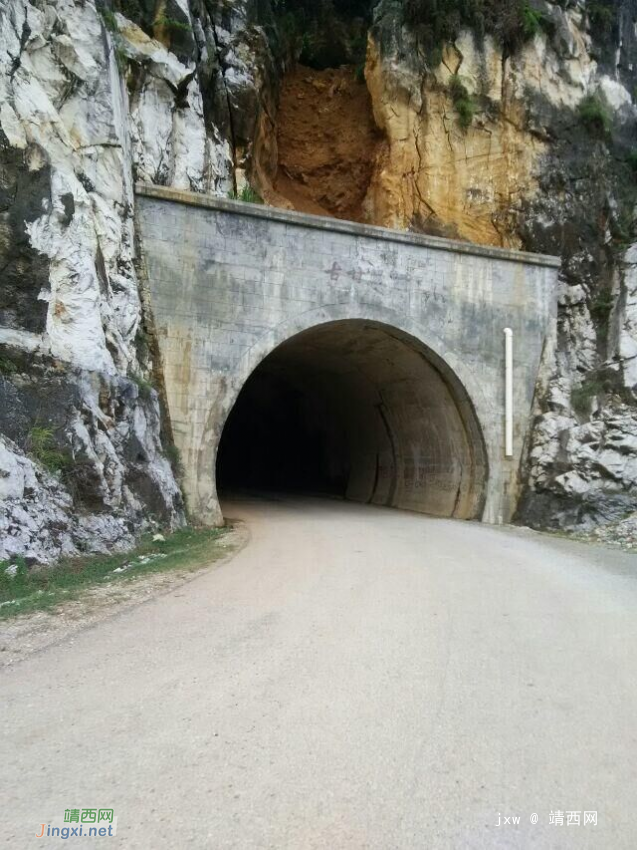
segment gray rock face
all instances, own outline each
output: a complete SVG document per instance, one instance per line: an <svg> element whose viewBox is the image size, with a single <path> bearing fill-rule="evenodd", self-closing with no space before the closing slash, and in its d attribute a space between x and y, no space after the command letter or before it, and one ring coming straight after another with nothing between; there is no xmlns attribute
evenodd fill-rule
<svg viewBox="0 0 637 850"><path fill-rule="evenodd" d="M22 454L16 445L0 435L0 560L10 561L17 556L24 557L28 563L48 564L60 556L72 556L81 553L106 553L125 550L134 544L138 531L130 516L111 513L77 515L72 497L56 476L47 474L41 467Z"/></svg>
<svg viewBox="0 0 637 850"><path fill-rule="evenodd" d="M12 1L0 9L0 261L3 271L0 318L0 432L8 438L3 445L4 498L0 504L0 558L20 553L43 562L69 552L99 549L117 542L127 546L152 518L169 525L183 522L183 508L178 486L162 448L158 399L155 391L140 393L135 377L147 372L149 363L142 350L141 306L135 267L133 208L133 130L145 125L131 109L111 34L93 3ZM176 91L189 72L159 43L147 61L153 79L170 80ZM74 468L74 476L45 472L52 458Z"/></svg>
<svg viewBox="0 0 637 850"><path fill-rule="evenodd" d="M637 272L637 246L632 245L615 268L612 308L600 347L600 329L591 316L585 283L563 283L560 298L560 342L548 383L539 396L536 423L529 460L527 490L521 510L521 517L531 525L568 528L577 527L590 528L599 523L616 521L637 508L637 335L636 328Z"/></svg>
<svg viewBox="0 0 637 850"><path fill-rule="evenodd" d="M45 563L59 556L89 551L108 551L109 547L131 545L140 530L158 525L169 526L179 522L184 510L181 495L162 447L156 391L121 376L71 369L32 357L27 362L4 360L15 367L0 377L0 431L4 440L0 457L0 560L18 554Z"/></svg>
<svg viewBox="0 0 637 850"><path fill-rule="evenodd" d="M0 171L0 267L2 271L2 286L0 290L0 325L37 333L44 331L46 320L46 301L39 298L40 292L48 289L49 273L49 263L47 258L39 254L31 244L26 227L41 215L43 204L50 203L50 169L41 156L39 148L35 147L23 149L12 148L5 134L0 129L0 160L2 164Z"/></svg>

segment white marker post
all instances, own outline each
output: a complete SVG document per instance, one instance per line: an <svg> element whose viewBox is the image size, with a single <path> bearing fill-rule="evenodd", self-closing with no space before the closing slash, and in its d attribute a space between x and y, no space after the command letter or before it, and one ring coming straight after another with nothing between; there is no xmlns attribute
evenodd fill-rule
<svg viewBox="0 0 637 850"><path fill-rule="evenodd" d="M513 331L509 328L504 329L505 343L505 456L509 458L513 456Z"/></svg>

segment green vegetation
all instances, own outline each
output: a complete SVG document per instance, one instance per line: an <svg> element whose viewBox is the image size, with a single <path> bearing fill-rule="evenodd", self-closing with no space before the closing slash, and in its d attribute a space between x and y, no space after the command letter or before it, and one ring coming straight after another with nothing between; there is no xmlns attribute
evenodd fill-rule
<svg viewBox="0 0 637 850"><path fill-rule="evenodd" d="M70 459L68 455L58 449L54 436L53 428L38 425L34 425L28 433L25 448L27 454L34 460L50 472L55 473L65 470L70 465Z"/></svg>
<svg viewBox="0 0 637 850"><path fill-rule="evenodd" d="M210 564L224 555L228 551L218 545L225 529L205 529L185 528L167 536L162 540L153 542L153 535L146 535L138 547L131 552L107 556L91 556L63 560L58 565L47 568L29 569L22 559L0 562L0 619L38 610L45 610L78 597L82 591L106 584L122 584L151 573L178 571L186 573ZM10 575L8 569L16 574Z"/></svg>
<svg viewBox="0 0 637 850"><path fill-rule="evenodd" d="M452 76L449 82L449 90L458 118L459 123L462 129L466 131L472 123L476 110L476 104L458 74Z"/></svg>
<svg viewBox="0 0 637 850"><path fill-rule="evenodd" d="M136 384L139 390L139 395L142 400L147 401L151 399L154 388L151 382L146 379L141 375L137 373L133 373L130 377L132 381Z"/></svg>
<svg viewBox="0 0 637 850"><path fill-rule="evenodd" d="M183 475L183 464L179 450L173 443L164 448L164 453L169 461L173 470L173 471L177 478L181 478Z"/></svg>
<svg viewBox="0 0 637 850"><path fill-rule="evenodd" d="M5 375L10 375L15 373L18 368L15 362L9 357L3 354L0 358L0 374Z"/></svg>
<svg viewBox="0 0 637 850"><path fill-rule="evenodd" d="M155 25L161 27L165 28L171 32L191 32L192 28L190 24L165 16L160 16L155 19Z"/></svg>
<svg viewBox="0 0 637 850"><path fill-rule="evenodd" d="M101 4L100 10L106 29L112 33L117 34L119 30L115 13L118 12L144 30L148 35L152 36L154 26L164 26L170 32L191 31L191 25L164 15L153 20L152 9L144 7L144 0L111 0L112 9ZM117 59L121 70L127 62L125 55L118 55Z"/></svg>
<svg viewBox="0 0 637 850"><path fill-rule="evenodd" d="M102 7L100 11L106 29L113 33L118 32L118 27L115 13L112 10Z"/></svg>
<svg viewBox="0 0 637 850"><path fill-rule="evenodd" d="M637 149L635 149L630 152L626 158L626 161L631 170L637 175Z"/></svg>
<svg viewBox="0 0 637 850"><path fill-rule="evenodd" d="M259 194L250 186L247 184L238 192L234 190L229 193L228 197L232 200L236 200L247 203L259 204L263 204L263 200Z"/></svg>
<svg viewBox="0 0 637 850"><path fill-rule="evenodd" d="M616 4L615 0L588 0L585 7L588 15L593 35L599 39L604 40L609 38L612 34L617 17Z"/></svg>
<svg viewBox="0 0 637 850"><path fill-rule="evenodd" d="M580 385L572 389L571 396L572 407L578 416L585 417L590 416L592 399L603 397L614 396L619 398L626 404L631 404L631 393L622 383L620 373L609 368L601 367L590 372L584 376Z"/></svg>
<svg viewBox="0 0 637 850"><path fill-rule="evenodd" d="M98 0L98 6L106 27L110 31L114 33L118 32L115 12L120 12L124 17L138 25L150 35L152 34L151 20L149 15L143 7L144 0L109 0ZM108 2L108 6L103 5Z"/></svg>
<svg viewBox="0 0 637 850"><path fill-rule="evenodd" d="M333 0L272 0L272 4L275 11L280 13L286 11L304 11L309 14L317 10L317 8L334 5ZM338 5L338 10L344 15L350 17L367 15L374 5L374 0L339 0Z"/></svg>
<svg viewBox="0 0 637 850"><path fill-rule="evenodd" d="M305 31L300 34L300 43L299 58L302 64L314 66L314 57L319 53L323 45L323 40L322 35L316 30L311 31Z"/></svg>
<svg viewBox="0 0 637 850"><path fill-rule="evenodd" d="M324 21L337 15L346 20L350 20L354 18L369 19L376 0L329 0L272 0L272 7L276 16L280 20L286 17L294 19L294 23L308 24L313 20Z"/></svg>
<svg viewBox="0 0 637 850"><path fill-rule="evenodd" d="M367 55L368 37L367 29L365 29L352 39L351 44L352 53L355 58L356 76L359 81L365 82L364 72L366 64Z"/></svg>
<svg viewBox="0 0 637 850"><path fill-rule="evenodd" d="M521 26L523 35L525 39L529 40L533 39L536 35L543 31L547 31L550 27L548 20L541 12L530 7L528 3L523 6L522 11Z"/></svg>
<svg viewBox="0 0 637 850"><path fill-rule="evenodd" d="M115 0L115 4L123 16L140 25L143 23L144 13L141 3L137 0Z"/></svg>
<svg viewBox="0 0 637 850"><path fill-rule="evenodd" d="M533 9L526 0L406 0L403 7L406 21L416 32L426 52L437 57L442 44L454 40L463 27L470 27L479 35L488 33L494 36L508 52L513 52L526 40L533 37L541 30L550 30L550 23L543 14Z"/></svg>
<svg viewBox="0 0 637 850"><path fill-rule="evenodd" d="M593 375L586 377L580 386L572 389L571 396L571 402L573 409L578 416L585 417L590 414L591 404L592 400L597 397L605 391L604 383L597 377Z"/></svg>
<svg viewBox="0 0 637 850"><path fill-rule="evenodd" d="M367 49L367 28L371 20L371 14L374 3L370 0L273 0L273 9L278 31L285 49L303 64L316 69L323 69L348 64L358 68L364 63ZM360 69L356 78L361 79Z"/></svg>
<svg viewBox="0 0 637 850"><path fill-rule="evenodd" d="M529 0L403 0L395 3L396 9L401 9L405 23L415 33L431 67L438 67L442 58L441 45L454 40L463 28L470 28L478 35L490 34L501 44L507 53L513 53L525 42L542 32L552 34L554 27L552 20ZM334 34L339 30L334 21L351 21L358 18L369 22L375 4L374 0L271 0L279 31L287 44L295 45L303 63L318 67L326 67L326 58L335 51ZM612 33L617 20L616 0L587 0L586 9L594 37L604 40ZM360 56L350 48L348 61L356 66L360 61ZM343 64L346 60L342 57L333 65Z"/></svg>
<svg viewBox="0 0 637 850"><path fill-rule="evenodd" d="M596 324L600 328L607 327L614 304L614 298L612 293L609 289L605 289L598 292L592 300L589 308L591 316Z"/></svg>
<svg viewBox="0 0 637 850"><path fill-rule="evenodd" d="M608 289L602 289L595 294L590 303L589 307L590 313L596 327L599 341L603 343L607 340L609 332L610 318L614 303L614 298L612 292Z"/></svg>
<svg viewBox="0 0 637 850"><path fill-rule="evenodd" d="M590 133L598 135L606 135L610 132L611 126L611 119L610 114L605 104L598 95L591 94L585 97L580 103L578 107L578 114L581 121Z"/></svg>
<svg viewBox="0 0 637 850"><path fill-rule="evenodd" d="M119 29L115 14L112 10L102 7L100 11L106 28L114 37L114 55L120 73L124 74L127 68L128 60L126 53L121 46L121 39L119 35Z"/></svg>
<svg viewBox="0 0 637 850"><path fill-rule="evenodd" d="M118 45L115 49L115 57L118 68L123 75L126 71L128 64L128 57L125 50Z"/></svg>
<svg viewBox="0 0 637 850"><path fill-rule="evenodd" d="M151 356L152 350L152 337L148 331L144 323L141 323L138 328L135 337L135 346L138 362L147 362Z"/></svg>
<svg viewBox="0 0 637 850"><path fill-rule="evenodd" d="M591 403L594 398L599 399L601 404L605 404L604 397L614 397L629 405L633 403L632 391L624 386L620 372L608 367L602 366L584 375L580 385L571 390L571 401L573 409L577 415L585 419L591 414Z"/></svg>
<svg viewBox="0 0 637 850"><path fill-rule="evenodd" d="M632 194L624 193L626 197L619 197L619 208L612 217L610 223L610 229L614 245L617 250L621 252L625 251L634 240L635 225L634 216L635 204L637 201L634 190Z"/></svg>
<svg viewBox="0 0 637 850"><path fill-rule="evenodd" d="M574 411L579 415L585 417L590 414L591 401L602 396L614 396L620 399L626 404L631 404L631 392L623 384L619 372L606 367L601 367L585 375L580 386L574 388L571 393L571 401Z"/></svg>

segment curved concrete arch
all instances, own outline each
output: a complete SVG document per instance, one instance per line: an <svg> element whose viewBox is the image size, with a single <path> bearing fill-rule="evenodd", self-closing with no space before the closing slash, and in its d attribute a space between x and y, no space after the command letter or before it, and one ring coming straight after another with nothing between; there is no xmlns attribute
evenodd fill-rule
<svg viewBox="0 0 637 850"><path fill-rule="evenodd" d="M356 320L375 322L385 325L409 336L429 354L435 365L449 371L464 389L478 415L487 411L489 402L471 365L451 351L446 350L442 341L432 329L410 317L383 306L336 303L310 309L282 321L258 338L242 355L235 366L235 383L239 384L234 393L234 401L246 380L262 361L279 346L298 334L321 325L337 321Z"/></svg>
<svg viewBox="0 0 637 850"><path fill-rule="evenodd" d="M371 325L380 329L399 346L407 346L426 361L413 363L408 371L414 373L409 390L413 398L423 391L413 383L418 379L429 387L438 375L440 379L438 394L442 403L447 388L454 408L458 414L457 421L447 410L445 421L430 422L428 439L421 435L417 451L404 436L406 428L392 423L392 410L396 405L390 405L383 418L383 428L391 432L392 440L401 450L402 470L394 458L392 470L385 470L386 481L377 482L377 494L369 492L360 479L370 476L371 461L358 465L366 470L352 476L360 480L350 488L350 498L417 510L429 513L464 518L481 518L485 503L489 464L488 451L480 423L479 408L486 404L474 375L454 357L445 359L439 352L442 348L439 344L435 347L423 339L426 331L409 317L381 307L371 305L363 309L358 305L331 305L297 314L292 320L282 322L258 339L234 365L232 381L228 383L223 394L209 413L206 435L198 460L198 481L206 483L210 475L206 470L217 469L217 451L229 416L244 388L259 367L279 350L313 331L356 323ZM430 492L428 500L421 494L409 496L401 491L399 480L404 486L405 444L418 453L419 466L432 465L426 454L426 447L435 437L436 425L443 433L438 436L438 465L450 462L451 445L444 449L439 446L453 429L452 422L456 429L454 452L455 475L444 476L443 486L448 492L445 499ZM214 499L213 510L218 511L217 480L214 476L214 493L204 495ZM470 385L474 389L473 398L468 389ZM426 407L431 411L431 399Z"/></svg>
<svg viewBox="0 0 637 850"><path fill-rule="evenodd" d="M469 519L481 518L488 475L488 456L479 421L468 393L446 363L421 341L394 324L378 321L378 310L373 316L320 320L325 317L307 316L290 331L277 328L281 342L258 347L236 372L244 382L238 393L235 386L226 397L232 409L223 420L216 410L212 417L223 426L220 442L231 443L228 433L242 432L231 462L228 448L216 462L217 477L225 465L248 466L254 483L255 470L267 464L270 454L277 457L274 476L289 463L292 471L305 469L305 485L311 486L312 437L320 438L325 454L320 465L342 484L339 493L348 499L409 509L437 515ZM286 393L281 390L282 384L304 398L305 420L298 419L298 431L307 431L307 442L302 442L297 457L293 450L298 434L288 432L277 456L275 433L285 432L289 422L268 412L268 405L285 412ZM269 435L257 424L269 421ZM210 456L202 461L207 467Z"/></svg>

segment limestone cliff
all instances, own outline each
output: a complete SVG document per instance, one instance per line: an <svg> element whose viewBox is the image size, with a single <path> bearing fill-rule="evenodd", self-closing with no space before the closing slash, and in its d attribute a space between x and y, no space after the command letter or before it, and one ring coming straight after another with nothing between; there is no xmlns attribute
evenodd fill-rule
<svg viewBox="0 0 637 850"><path fill-rule="evenodd" d="M62 553L128 544L144 522L181 523L184 517L168 423L162 416L153 367L153 342L139 287L133 187L135 179L228 196L250 183L268 202L493 244L562 254L559 337L538 394L534 442L529 448L522 519L536 523L572 524L609 518L637 506L637 249L632 248L636 158L633 151L637 49L634 27L636 0L514 4L519 19L497 23L466 12L477 4L455 4L465 10L433 33L426 2L252 0L8 0L0 8L0 560L18 553L43 561ZM335 103L321 111L335 122L349 103L356 118L334 145L334 127L316 135L331 149L298 163L295 132L286 98L306 86ZM360 154L357 127L365 132L364 155Z"/></svg>

